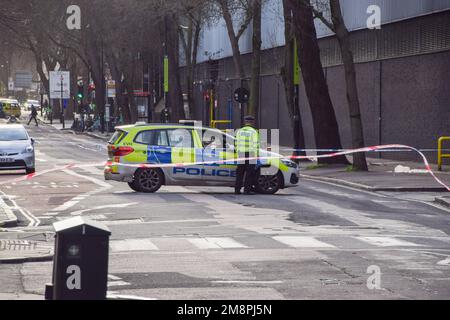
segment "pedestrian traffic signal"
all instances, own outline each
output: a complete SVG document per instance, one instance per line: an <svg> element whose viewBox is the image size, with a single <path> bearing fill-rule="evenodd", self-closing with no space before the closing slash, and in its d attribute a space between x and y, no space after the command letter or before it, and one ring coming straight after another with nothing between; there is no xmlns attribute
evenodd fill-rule
<svg viewBox="0 0 450 320"><path fill-rule="evenodd" d="M83 100L84 96L84 87L82 83L80 81L78 84L78 89L77 98L79 101Z"/></svg>

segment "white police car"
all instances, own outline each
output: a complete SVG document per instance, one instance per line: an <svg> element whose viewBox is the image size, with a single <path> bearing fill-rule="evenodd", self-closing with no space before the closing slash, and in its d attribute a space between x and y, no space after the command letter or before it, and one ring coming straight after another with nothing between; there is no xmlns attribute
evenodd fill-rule
<svg viewBox="0 0 450 320"><path fill-rule="evenodd" d="M235 187L237 164L235 160L234 137L216 129L176 124L140 124L117 127L114 135L108 143L108 153L109 159L104 171L105 180L127 182L132 189L138 192L151 193L156 192L163 185L192 186L224 186ZM299 180L299 169L297 164L288 159L284 159L279 155L261 149L257 167L257 177L254 187L255 191L264 194L275 194L279 189L296 186Z"/></svg>

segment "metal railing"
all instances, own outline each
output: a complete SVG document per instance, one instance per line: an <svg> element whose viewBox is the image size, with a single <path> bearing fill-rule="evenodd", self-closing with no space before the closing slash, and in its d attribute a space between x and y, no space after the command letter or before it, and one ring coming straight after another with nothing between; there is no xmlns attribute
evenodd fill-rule
<svg viewBox="0 0 450 320"><path fill-rule="evenodd" d="M230 124L233 122L229 120L212 120L211 122L211 126L212 128L216 128L217 124Z"/></svg>
<svg viewBox="0 0 450 320"><path fill-rule="evenodd" d="M442 166L444 157L445 158L450 158L450 154L444 154L443 151L443 145L444 141L450 141L450 137L440 137L438 141L438 170L441 171L442 171Z"/></svg>

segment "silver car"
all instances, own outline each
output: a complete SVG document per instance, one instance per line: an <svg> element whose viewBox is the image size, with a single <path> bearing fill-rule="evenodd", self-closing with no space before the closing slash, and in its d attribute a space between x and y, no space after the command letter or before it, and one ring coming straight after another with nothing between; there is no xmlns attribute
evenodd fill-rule
<svg viewBox="0 0 450 320"><path fill-rule="evenodd" d="M35 172L35 158L34 141L28 134L23 125L13 124L9 124L5 125L0 125L0 170L26 170L27 175Z"/></svg>

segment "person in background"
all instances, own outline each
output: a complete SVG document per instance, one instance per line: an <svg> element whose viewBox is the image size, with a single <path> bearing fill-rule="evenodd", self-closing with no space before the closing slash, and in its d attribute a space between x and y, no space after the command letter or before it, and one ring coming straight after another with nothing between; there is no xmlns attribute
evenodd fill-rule
<svg viewBox="0 0 450 320"><path fill-rule="evenodd" d="M36 124L37 127L38 125L37 117L38 113L36 107L33 105L31 105L31 113L30 118L28 122L28 125L30 125L30 123L34 118L34 120Z"/></svg>

